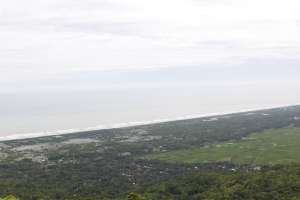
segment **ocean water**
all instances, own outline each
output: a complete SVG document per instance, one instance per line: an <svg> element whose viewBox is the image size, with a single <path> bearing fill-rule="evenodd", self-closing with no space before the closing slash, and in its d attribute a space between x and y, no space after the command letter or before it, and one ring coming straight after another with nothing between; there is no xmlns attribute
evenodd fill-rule
<svg viewBox="0 0 300 200"><path fill-rule="evenodd" d="M19 92L5 92L1 93L0 104L0 140L38 136L48 134L53 134L75 132L81 130L97 129L115 127L170 120L225 113L229 113L256 109L299 104L300 100L299 92L300 90L300 85L291 85L279 84L275 87L272 85L262 85L258 88L257 85L236 85L230 85L192 86L158 87L111 89L69 90L51 90Z"/></svg>

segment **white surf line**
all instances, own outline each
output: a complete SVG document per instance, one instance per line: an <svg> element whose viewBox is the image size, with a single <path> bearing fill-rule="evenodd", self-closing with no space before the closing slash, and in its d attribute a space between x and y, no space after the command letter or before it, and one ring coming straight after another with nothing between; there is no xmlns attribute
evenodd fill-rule
<svg viewBox="0 0 300 200"><path fill-rule="evenodd" d="M16 134L5 136L0 137L0 141L18 140L25 139L35 138L49 136L56 136L75 133L85 132L89 131L106 130L111 129L131 127L143 125L159 124L160 123L179 121L184 120L204 118L211 117L221 116L226 115L242 113L247 112L255 112L269 109L284 108L295 106L297 105L283 105L281 106L277 106L263 107L251 109L246 109L228 112L220 112L204 114L186 115L186 116L171 118L167 118L157 119L145 121L139 121L119 123L108 125L99 125L91 127L83 128L68 129L60 130L46 131L31 133L20 134Z"/></svg>

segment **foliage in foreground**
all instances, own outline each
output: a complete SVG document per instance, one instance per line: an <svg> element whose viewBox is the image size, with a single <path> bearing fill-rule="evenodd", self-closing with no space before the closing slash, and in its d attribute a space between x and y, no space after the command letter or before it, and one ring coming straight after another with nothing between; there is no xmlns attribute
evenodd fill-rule
<svg viewBox="0 0 300 200"><path fill-rule="evenodd" d="M19 200L19 199L12 195L10 195L4 198L0 198L0 200Z"/></svg>
<svg viewBox="0 0 300 200"><path fill-rule="evenodd" d="M138 192L142 195L133 192L127 195L124 199L129 200L300 200L300 165L292 165L288 166L277 166L264 171L251 172L219 173L195 173L184 177L171 180L149 188L143 188ZM69 200L75 199L80 200L95 200L99 198L71 197L70 196ZM12 195L0 200L19 200ZM110 198L101 198L99 199L112 199Z"/></svg>
<svg viewBox="0 0 300 200"><path fill-rule="evenodd" d="M127 200L145 200L143 197L138 194L132 192L132 193L129 194L127 198Z"/></svg>
<svg viewBox="0 0 300 200"><path fill-rule="evenodd" d="M209 173L205 174L196 174L174 181L170 181L151 188L144 192L144 194L147 200L224 200L296 200L300 200L300 166L285 166L275 167L270 170L262 172L236 173L230 174Z"/></svg>

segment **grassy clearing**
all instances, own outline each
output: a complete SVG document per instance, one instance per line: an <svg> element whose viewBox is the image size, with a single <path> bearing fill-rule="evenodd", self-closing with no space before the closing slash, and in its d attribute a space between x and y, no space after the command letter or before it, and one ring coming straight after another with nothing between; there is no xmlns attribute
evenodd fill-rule
<svg viewBox="0 0 300 200"><path fill-rule="evenodd" d="M277 164L300 163L300 128L289 127L287 128L266 130L262 133L254 133L239 141L232 141L210 145L205 147L192 149L174 151L162 153L157 153L146 156L146 159L156 159L169 162L190 163L203 163L227 161L239 164L247 164L251 163L260 164L267 164L272 165Z"/></svg>

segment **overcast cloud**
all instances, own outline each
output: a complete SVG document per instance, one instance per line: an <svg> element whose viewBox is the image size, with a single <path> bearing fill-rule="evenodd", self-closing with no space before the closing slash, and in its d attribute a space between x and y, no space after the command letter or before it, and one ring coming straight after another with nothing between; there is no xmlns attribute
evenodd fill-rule
<svg viewBox="0 0 300 200"><path fill-rule="evenodd" d="M241 65L241 67L255 68L257 66L249 66L248 62L254 60L262 60L266 62L276 60L282 63L292 60L297 63L300 56L300 2L296 0L196 0L153 0L149 1L137 0L87 0L83 1L75 0L12 0L0 2L0 78L2 82L15 80L20 81L44 79L48 77L71 74L79 71L84 72L108 70L124 70L175 67L195 66L200 69L204 66L214 65L221 70L225 70L228 65Z"/></svg>

